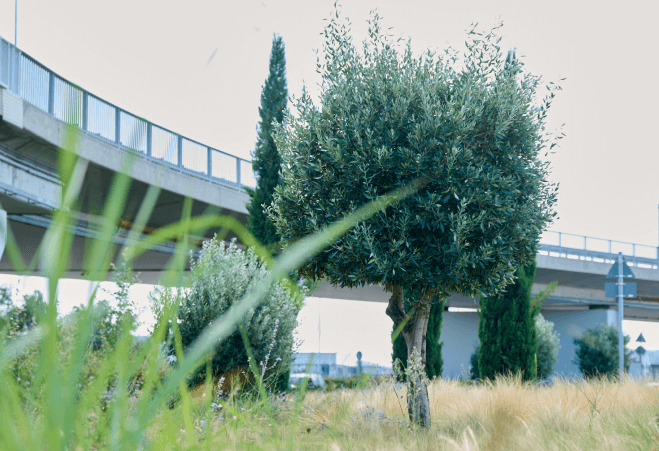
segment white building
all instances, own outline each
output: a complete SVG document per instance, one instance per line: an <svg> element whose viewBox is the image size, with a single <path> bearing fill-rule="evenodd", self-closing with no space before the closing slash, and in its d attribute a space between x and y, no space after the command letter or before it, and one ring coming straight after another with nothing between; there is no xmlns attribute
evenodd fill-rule
<svg viewBox="0 0 659 451"><path fill-rule="evenodd" d="M635 352L632 355L629 373L630 377L644 377L650 376L654 378L659 378L659 350L655 350L653 351L646 351L645 355L643 358ZM644 375L643 369L647 369Z"/></svg>
<svg viewBox="0 0 659 451"><path fill-rule="evenodd" d="M291 369L291 373L313 373L322 375L324 377L334 377L347 378L357 374L358 370L356 362L354 366L337 364L336 353L297 353ZM377 375L392 374L391 368L381 366L367 362L362 362L362 371L371 375ZM307 368L311 361L311 365L309 371Z"/></svg>

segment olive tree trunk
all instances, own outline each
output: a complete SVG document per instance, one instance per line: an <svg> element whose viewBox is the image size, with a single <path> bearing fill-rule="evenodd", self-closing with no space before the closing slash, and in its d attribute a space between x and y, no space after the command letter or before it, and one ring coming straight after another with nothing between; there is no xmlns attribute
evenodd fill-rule
<svg viewBox="0 0 659 451"><path fill-rule="evenodd" d="M404 339L407 346L408 356L407 374L408 386L408 394L407 398L409 421L427 429L431 426L429 400L425 370L426 360L426 339L432 296L423 296L414 312L410 315L405 312L403 290L402 286L393 286L391 289L392 295L386 310L387 315L392 319L396 328L404 324L400 332Z"/></svg>

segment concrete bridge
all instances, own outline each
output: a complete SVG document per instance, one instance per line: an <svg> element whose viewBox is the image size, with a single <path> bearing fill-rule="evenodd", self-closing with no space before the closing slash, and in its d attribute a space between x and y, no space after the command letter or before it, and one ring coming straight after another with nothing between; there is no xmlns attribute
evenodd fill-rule
<svg viewBox="0 0 659 451"><path fill-rule="evenodd" d="M78 210L69 278L81 278L85 271L84 261L85 240L96 235L101 219L100 215L115 174L126 172L133 181L122 216L124 225L131 224L149 186L159 187L160 191L148 228L156 229L180 219L184 198L193 199L192 215L198 215L206 211L219 211L246 223L248 195L243 188L256 186L250 162L209 147L138 117L88 92L54 73L0 37L0 203L25 261L32 260L49 222L51 213L61 205L62 185L57 168L58 152L73 152L88 164ZM590 237L548 232L543 235L537 259L537 271L533 290L535 294L556 279L559 287L543 305L542 313L561 334L561 349L557 371L565 374L577 372L570 362L574 355L572 339L586 328L602 323L616 325L617 303L604 297L605 276L619 251L624 253L637 278L638 297L626 301L625 318L659 322L659 276L657 248ZM465 377L469 369L469 356L477 344L478 300L455 295L448 300L442 333L445 377ZM166 243L145 254L134 263L145 283L155 283L174 250L174 243ZM334 288L324 283L312 295L319 297L370 301L386 303L389 298L382 287L375 286L352 290ZM118 245L124 242L128 231L119 224L113 239ZM0 273L15 272L4 254L0 260ZM129 156L132 160L130 167L123 164ZM216 230L209 230L202 239L211 236Z"/></svg>
<svg viewBox="0 0 659 451"><path fill-rule="evenodd" d="M85 271L84 262L85 239L94 237L102 221L101 216L114 177L119 171L128 174L132 180L121 222L114 237L116 244L122 244L150 185L160 189L155 207L147 225L149 231L180 220L186 196L192 199L192 216L209 211L230 215L246 223L248 195L243 188L256 186L250 162L197 142L138 117L88 92L56 74L0 37L0 185L0 203L6 212L9 225L27 262L33 258L43 235L50 222L50 214L61 205L62 185L58 169L59 152L73 152L87 164L77 215L71 265L68 277L80 278ZM135 270L140 271L143 282L155 282L174 251L173 242L149 251L135 262ZM5 254L0 262L0 272L14 272ZM209 230L204 237L210 237L216 230Z"/></svg>

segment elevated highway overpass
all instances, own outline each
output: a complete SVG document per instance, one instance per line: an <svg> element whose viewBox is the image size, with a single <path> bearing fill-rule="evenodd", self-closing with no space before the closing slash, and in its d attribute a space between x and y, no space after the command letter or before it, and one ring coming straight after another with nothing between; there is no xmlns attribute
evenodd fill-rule
<svg viewBox="0 0 659 451"><path fill-rule="evenodd" d="M8 222L26 262L32 259L50 221L51 213L61 205L62 185L58 169L59 152L75 153L87 166L77 209L78 222L73 229L75 236L69 277L80 278L85 273L84 252L86 239L95 236L102 220L101 215L116 174L120 172L130 175L131 185L114 239L117 244L123 243L129 226L135 217L150 185L161 189L146 229L152 231L180 220L185 197L192 199L192 216L208 212L218 212L232 216L242 223L246 223L248 195L244 188L256 186L250 162L202 144L138 117L90 93L56 74L0 37L0 191L0 204L7 213ZM144 282L155 282L173 252L174 243L166 243L140 257L135 263L135 271L141 271ZM0 272L13 272L12 268L5 254L0 261ZM216 229L196 238L209 238Z"/></svg>

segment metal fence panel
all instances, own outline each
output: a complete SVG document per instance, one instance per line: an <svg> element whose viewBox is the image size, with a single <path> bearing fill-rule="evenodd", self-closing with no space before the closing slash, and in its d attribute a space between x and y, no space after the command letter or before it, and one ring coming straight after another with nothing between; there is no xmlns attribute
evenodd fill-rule
<svg viewBox="0 0 659 451"><path fill-rule="evenodd" d="M121 110L120 113L120 144L136 151L146 154L147 150L147 122L131 114Z"/></svg>
<svg viewBox="0 0 659 451"><path fill-rule="evenodd" d="M208 152L207 147L184 138L182 140L182 164L184 168L206 174L207 172L207 160Z"/></svg>
<svg viewBox="0 0 659 451"><path fill-rule="evenodd" d="M590 251L600 252L604 252L609 253L609 240L602 239L598 238L586 237L586 249Z"/></svg>
<svg viewBox="0 0 659 451"><path fill-rule="evenodd" d="M10 59L10 48L11 50L10 44L3 39L0 39L0 82L5 86L9 87L10 77L10 68L11 64Z"/></svg>
<svg viewBox="0 0 659 451"><path fill-rule="evenodd" d="M577 249L584 249L584 237L582 236L567 234L561 233L561 247L565 247Z"/></svg>
<svg viewBox="0 0 659 451"><path fill-rule="evenodd" d="M152 157L163 160L174 165L178 165L178 136L175 134L156 126L152 125L152 146L151 153Z"/></svg>
<svg viewBox="0 0 659 451"><path fill-rule="evenodd" d="M546 244L558 246L559 244L559 236L560 236L558 232L549 231L545 231L541 236L540 241L541 243Z"/></svg>
<svg viewBox="0 0 659 451"><path fill-rule="evenodd" d="M48 71L40 65L28 58L22 58L21 63L21 74L22 78L21 85L21 97L25 100L43 111L48 112L49 92L49 83L50 75Z"/></svg>
<svg viewBox="0 0 659 451"><path fill-rule="evenodd" d="M20 51L8 42L1 38L0 39L0 83L6 87L15 94L20 96L20 85L21 81L20 76Z"/></svg>
<svg viewBox="0 0 659 451"><path fill-rule="evenodd" d="M211 175L214 177L226 180L237 184L236 162L237 158L215 150L212 150L212 162Z"/></svg>
<svg viewBox="0 0 659 451"><path fill-rule="evenodd" d="M614 241L611 241L611 253L613 254L617 254L622 251L623 255L632 256L633 254L633 244Z"/></svg>
<svg viewBox="0 0 659 451"><path fill-rule="evenodd" d="M245 160L241 160L240 164L241 172L241 185L243 185L252 188L256 188L256 180L252 168L252 163Z"/></svg>
<svg viewBox="0 0 659 451"><path fill-rule="evenodd" d="M54 90L54 96L53 113L56 118L68 124L76 125L82 129L83 121L83 91L71 85L67 82L58 77L55 77L53 86Z"/></svg>
<svg viewBox="0 0 659 451"><path fill-rule="evenodd" d="M110 141L114 141L116 136L116 108L104 101L92 95L88 94L87 121L87 131L100 136Z"/></svg>
<svg viewBox="0 0 659 451"><path fill-rule="evenodd" d="M638 257L654 259L657 259L657 249L658 248L644 245L640 245L636 244L635 247L635 255Z"/></svg>

